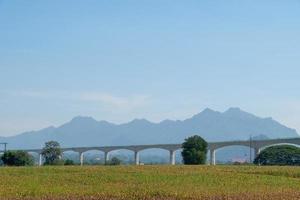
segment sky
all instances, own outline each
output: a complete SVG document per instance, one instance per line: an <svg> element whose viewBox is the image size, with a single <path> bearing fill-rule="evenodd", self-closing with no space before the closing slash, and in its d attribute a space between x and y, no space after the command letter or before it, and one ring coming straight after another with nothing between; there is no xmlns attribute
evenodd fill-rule
<svg viewBox="0 0 300 200"><path fill-rule="evenodd" d="M202 1L194 0L183 1L171 0L79 0L75 1L59 0L0 0L0 136L11 136L22 132L41 129L52 125L57 126L69 121L76 116L91 116L98 120L105 120L116 123L123 123L138 118L144 118L156 122L166 119L183 119L188 118L208 107L222 112L231 107L239 107L244 110L262 117L270 117L300 132L300 0L294 0L225 0Z"/></svg>

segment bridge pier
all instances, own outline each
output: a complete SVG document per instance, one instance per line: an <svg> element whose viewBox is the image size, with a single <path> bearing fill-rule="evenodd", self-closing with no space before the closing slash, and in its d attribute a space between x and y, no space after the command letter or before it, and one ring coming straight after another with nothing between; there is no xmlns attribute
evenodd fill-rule
<svg viewBox="0 0 300 200"><path fill-rule="evenodd" d="M216 150L214 149L210 149L210 165L216 165L216 161L215 154Z"/></svg>
<svg viewBox="0 0 300 200"><path fill-rule="evenodd" d="M39 155L39 164L38 162L39 166L42 166L43 162L43 157L41 153Z"/></svg>
<svg viewBox="0 0 300 200"><path fill-rule="evenodd" d="M104 163L105 165L108 164L109 158L109 152L104 152Z"/></svg>
<svg viewBox="0 0 300 200"><path fill-rule="evenodd" d="M260 148L255 148L255 158L260 154L261 150Z"/></svg>
<svg viewBox="0 0 300 200"><path fill-rule="evenodd" d="M175 165L176 163L175 156L176 156L175 152L176 153L174 150L170 150L170 163L171 165Z"/></svg>
<svg viewBox="0 0 300 200"><path fill-rule="evenodd" d="M79 153L80 157L80 165L83 166L84 164L84 153L82 152Z"/></svg>
<svg viewBox="0 0 300 200"><path fill-rule="evenodd" d="M139 153L139 151L135 151L134 153L135 159L135 164L138 165L140 164Z"/></svg>

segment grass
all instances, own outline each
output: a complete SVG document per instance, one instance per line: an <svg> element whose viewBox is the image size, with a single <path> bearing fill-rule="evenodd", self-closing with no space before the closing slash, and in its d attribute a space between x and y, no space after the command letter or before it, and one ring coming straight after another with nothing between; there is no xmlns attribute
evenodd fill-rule
<svg viewBox="0 0 300 200"><path fill-rule="evenodd" d="M300 168L294 167L266 167L244 166L218 166L214 167L208 166L118 166L114 167L108 166L92 166L80 167L48 167L0 168L0 199L26 199L30 200L41 199L50 200L71 199L94 200L92 199L115 200L131 199L156 200L190 199L195 200L199 199L218 200L280 200L284 199L293 200L300 199Z"/></svg>

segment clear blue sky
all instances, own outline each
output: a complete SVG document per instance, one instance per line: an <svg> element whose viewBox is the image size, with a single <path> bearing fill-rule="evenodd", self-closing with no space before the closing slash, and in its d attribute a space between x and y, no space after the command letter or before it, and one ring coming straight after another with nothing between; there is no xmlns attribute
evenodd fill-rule
<svg viewBox="0 0 300 200"><path fill-rule="evenodd" d="M106 120L118 123L126 122L135 118L146 118L153 121L159 121L166 118L173 119L185 119L207 107L221 111L233 106L264 117L272 117L288 126L300 130L300 1L296 0L283 1L279 0L212 1L140 0L85 0L79 1L50 0L46 1L34 0L23 1L0 0L0 136L12 135L25 131L38 129L51 125L59 125L78 115L92 116L98 120Z"/></svg>

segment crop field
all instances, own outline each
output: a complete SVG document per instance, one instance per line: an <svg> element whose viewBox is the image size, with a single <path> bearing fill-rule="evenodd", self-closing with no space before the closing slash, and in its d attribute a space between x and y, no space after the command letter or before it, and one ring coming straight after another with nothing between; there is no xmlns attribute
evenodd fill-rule
<svg viewBox="0 0 300 200"><path fill-rule="evenodd" d="M90 166L78 167L41 167L7 168L0 168L0 199L20 199L36 200L40 199L51 200L73 199L92 200L100 199L107 200L139 199L146 200L163 200L188 199L195 200L199 199L218 200L280 200L284 199L289 200L300 199L300 168L294 167L266 167L244 166L141 166Z"/></svg>

